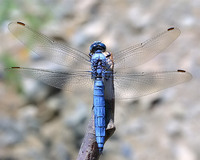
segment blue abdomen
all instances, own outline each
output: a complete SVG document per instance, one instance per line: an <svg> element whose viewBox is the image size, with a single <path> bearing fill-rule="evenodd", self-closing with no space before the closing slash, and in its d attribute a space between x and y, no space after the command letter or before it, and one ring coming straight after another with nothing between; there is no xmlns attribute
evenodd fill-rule
<svg viewBox="0 0 200 160"><path fill-rule="evenodd" d="M96 139L98 146L100 153L101 151L102 153L105 140L105 106L104 89L104 85L102 79L98 79L94 81L94 100L93 98L94 113L95 131Z"/></svg>

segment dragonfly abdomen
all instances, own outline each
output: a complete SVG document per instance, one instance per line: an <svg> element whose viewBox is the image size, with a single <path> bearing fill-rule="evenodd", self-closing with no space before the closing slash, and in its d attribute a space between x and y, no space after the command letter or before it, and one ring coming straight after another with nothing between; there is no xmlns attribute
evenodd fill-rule
<svg viewBox="0 0 200 160"><path fill-rule="evenodd" d="M103 148L105 140L105 106L104 89L104 85L102 79L98 79L94 81L94 100L93 104L94 108L94 113L95 131L96 139L100 153L103 151Z"/></svg>

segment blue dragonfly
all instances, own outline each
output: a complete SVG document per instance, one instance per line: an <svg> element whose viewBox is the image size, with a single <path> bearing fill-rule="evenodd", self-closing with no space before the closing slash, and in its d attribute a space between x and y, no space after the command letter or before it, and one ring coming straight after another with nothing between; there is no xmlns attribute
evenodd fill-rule
<svg viewBox="0 0 200 160"><path fill-rule="evenodd" d="M169 46L180 34L180 30L177 28L170 28L154 37L142 43L135 45L113 54L106 50L106 45L99 41L96 41L91 45L89 55L68 46L64 43L53 40L29 27L29 26L21 22L11 22L8 27L11 32L26 46L41 57L45 59L66 67L66 71L60 70L48 70L35 68L15 67L7 68L7 71L16 71L26 75L29 74L33 77L59 89L65 89L68 91L73 91L76 86L84 88L85 87L93 88L93 102L95 133L100 154L103 150L105 139L105 129L106 125L105 118L105 99L111 100L116 98L123 99L127 99L134 98L150 94L169 87L188 81L192 78L191 74L183 70L161 72L145 73L135 73L132 68L146 62L156 56L160 52Z"/></svg>

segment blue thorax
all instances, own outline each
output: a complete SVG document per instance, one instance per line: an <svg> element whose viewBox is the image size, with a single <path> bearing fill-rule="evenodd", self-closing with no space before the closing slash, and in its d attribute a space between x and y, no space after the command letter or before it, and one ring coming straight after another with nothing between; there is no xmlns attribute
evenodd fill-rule
<svg viewBox="0 0 200 160"><path fill-rule="evenodd" d="M97 78L101 78L105 77L106 67L106 58L102 52L101 50L98 50L92 55L91 60L91 64L92 74L92 78L96 79Z"/></svg>
<svg viewBox="0 0 200 160"><path fill-rule="evenodd" d="M92 75L92 79L108 79L110 75L110 71L108 71L110 67L110 64L108 64L107 59L107 57L103 54L106 50L106 46L101 42L99 41L95 41L90 47L90 53L89 53L91 65L92 72L91 70Z"/></svg>

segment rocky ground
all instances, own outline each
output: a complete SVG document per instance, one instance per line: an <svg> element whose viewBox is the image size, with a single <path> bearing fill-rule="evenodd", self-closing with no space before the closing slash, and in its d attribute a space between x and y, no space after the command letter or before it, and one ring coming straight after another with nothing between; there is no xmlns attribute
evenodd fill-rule
<svg viewBox="0 0 200 160"><path fill-rule="evenodd" d="M66 0L54 1L48 0L24 1L0 0L0 35L1 39L0 48L0 54L1 66L19 65L32 67L40 65L46 66L47 62L38 62L36 56L29 56L29 51L16 39L10 34L7 28L7 24L12 21L22 21L28 24L33 28L51 37L66 41L68 45L88 53L90 44L94 41L101 40L107 45L107 49L113 52L144 41L152 36L161 32L172 26L179 27L182 33L180 37L167 49L161 54L149 62L140 67L135 68L139 71L155 71L183 69L188 71L193 75L193 79L189 82L170 89L134 100L116 102L115 121L117 129L114 135L106 142L105 146L104 153L101 159L130 160L200 160L200 128L199 124L200 116L200 102L199 98L200 92L200 85L199 81L200 77L200 56L199 52L200 48L200 4L199 0L182 0L174 1L144 0L126 1L114 0L107 1L89 0L84 1L78 0ZM92 103L92 98L86 93L82 97L52 88L35 80L22 77L15 75L10 75L0 71L0 160L67 160L76 159L79 149L91 111Z"/></svg>

